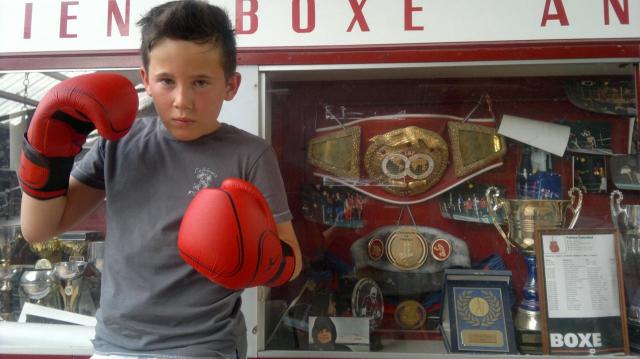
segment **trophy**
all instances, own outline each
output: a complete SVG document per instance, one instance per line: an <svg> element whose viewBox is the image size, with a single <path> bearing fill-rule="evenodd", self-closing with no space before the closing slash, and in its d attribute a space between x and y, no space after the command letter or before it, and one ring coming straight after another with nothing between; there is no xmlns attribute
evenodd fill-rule
<svg viewBox="0 0 640 359"><path fill-rule="evenodd" d="M104 259L105 243L102 239L101 241L94 241L89 243L87 248L88 256L88 262L93 268L97 269L99 273L102 273L104 265Z"/></svg>
<svg viewBox="0 0 640 359"><path fill-rule="evenodd" d="M62 249L63 253L67 254L68 257L83 257L86 255L88 244L87 246L87 241L81 240L70 240L60 239L59 241L61 249Z"/></svg>
<svg viewBox="0 0 640 359"><path fill-rule="evenodd" d="M55 263L54 268L54 272L60 283L60 291L63 301L63 307L65 311L78 313L78 300L83 276L87 263L83 258L72 258L68 261Z"/></svg>
<svg viewBox="0 0 640 359"><path fill-rule="evenodd" d="M0 227L0 266L6 266L10 265L12 255L20 234L18 225L5 225Z"/></svg>
<svg viewBox="0 0 640 359"><path fill-rule="evenodd" d="M20 279L20 288L24 296L32 303L58 309L60 309L60 298L57 290L56 289L57 285L53 270L49 269L30 269L24 271Z"/></svg>
<svg viewBox="0 0 640 359"><path fill-rule="evenodd" d="M30 242L29 247L32 252L40 258L45 259L52 263L60 260L62 254L60 242L57 237L53 237L44 241L38 242Z"/></svg>
<svg viewBox="0 0 640 359"><path fill-rule="evenodd" d="M610 194L610 207L613 225L619 230L621 237L621 247L627 308L627 314L630 346L635 351L640 351L640 291L638 291L640 284L639 278L640 252L640 205L621 205L623 198L622 192L615 190Z"/></svg>
<svg viewBox="0 0 640 359"><path fill-rule="evenodd" d="M567 228L572 229L577 221L582 205L582 192L573 186L569 191L570 200L543 200L521 199L522 200L500 198L500 191L494 186L488 188L485 194L488 205L488 211L494 225L507 245L507 253L511 253L511 247L517 248L524 256L528 271L528 276L523 288L523 299L517 310L515 321L515 327L519 350L523 353L542 353L540 311L537 288L534 239L535 231L541 229ZM498 221L497 212L502 208L504 221L508 229L508 233L504 232ZM567 209L572 212L571 221L565 226ZM577 200L573 193L577 191Z"/></svg>
<svg viewBox="0 0 640 359"><path fill-rule="evenodd" d="M355 317L368 317L370 330L370 349L377 352L383 348L382 342L379 336L374 335L374 331L382 322L384 311L384 301L381 289L373 279L366 277L359 279L352 291L351 302L352 315Z"/></svg>
<svg viewBox="0 0 640 359"><path fill-rule="evenodd" d="M12 308L13 280L20 268L13 266L5 265L7 266L0 266L0 316L1 320L12 320Z"/></svg>
<svg viewBox="0 0 640 359"><path fill-rule="evenodd" d="M19 237L19 225L5 225L0 227L0 317L5 320L9 320L11 316L12 310L13 280L19 268L11 266L11 261L13 252Z"/></svg>

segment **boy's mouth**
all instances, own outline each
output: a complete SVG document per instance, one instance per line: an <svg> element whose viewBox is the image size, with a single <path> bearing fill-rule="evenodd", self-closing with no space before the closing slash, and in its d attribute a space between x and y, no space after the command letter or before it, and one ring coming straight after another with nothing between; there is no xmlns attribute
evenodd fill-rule
<svg viewBox="0 0 640 359"><path fill-rule="evenodd" d="M173 118L173 121L175 124L184 126L185 125L189 125L195 122L195 121L185 117L181 117L177 118Z"/></svg>

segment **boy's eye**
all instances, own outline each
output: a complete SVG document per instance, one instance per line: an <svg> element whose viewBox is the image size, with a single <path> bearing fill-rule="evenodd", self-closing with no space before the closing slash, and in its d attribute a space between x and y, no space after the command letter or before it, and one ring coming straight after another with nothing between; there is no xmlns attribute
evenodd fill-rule
<svg viewBox="0 0 640 359"><path fill-rule="evenodd" d="M207 86L208 84L208 82L204 80L197 80L193 82L196 88L197 86L198 88Z"/></svg>
<svg viewBox="0 0 640 359"><path fill-rule="evenodd" d="M158 79L158 81L161 84L168 86L173 84L174 83L172 79L164 78Z"/></svg>

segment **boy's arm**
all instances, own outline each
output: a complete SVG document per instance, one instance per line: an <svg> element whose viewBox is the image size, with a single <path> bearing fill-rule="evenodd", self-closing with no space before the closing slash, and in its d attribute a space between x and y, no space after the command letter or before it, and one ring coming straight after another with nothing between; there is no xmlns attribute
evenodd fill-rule
<svg viewBox="0 0 640 359"><path fill-rule="evenodd" d="M295 266L294 272L290 280L297 278L301 271L302 267L302 259L300 247L291 221L285 221L287 222L278 223L276 224L279 238L291 247L293 251L296 265Z"/></svg>
<svg viewBox="0 0 640 359"><path fill-rule="evenodd" d="M21 212L21 231L24 238L29 242L39 242L47 240L71 228L91 212L103 201L105 194L103 190L97 189L83 184L72 177L71 176L67 194L68 195L47 200L40 200L23 193L22 197Z"/></svg>
<svg viewBox="0 0 640 359"><path fill-rule="evenodd" d="M138 107L137 93L131 82L124 76L111 73L93 73L78 76L64 80L49 90L38 104L27 130L21 154L20 165L17 172L23 193L21 212L22 233L26 240L33 242L44 241L70 228L99 203L104 196L104 191L93 189L70 178L76 154L80 153L89 133L96 129L103 138L113 141L120 139L128 132L135 119Z"/></svg>

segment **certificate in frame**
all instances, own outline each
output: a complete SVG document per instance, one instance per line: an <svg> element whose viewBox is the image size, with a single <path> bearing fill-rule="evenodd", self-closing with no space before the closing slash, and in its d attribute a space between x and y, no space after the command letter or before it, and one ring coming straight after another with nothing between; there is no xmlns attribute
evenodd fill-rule
<svg viewBox="0 0 640 359"><path fill-rule="evenodd" d="M618 233L613 229L595 229L581 230L550 229L536 231L535 247L536 251L538 285L540 296L543 354L587 355L611 353L622 353L629 354L629 344L626 319L626 312Z"/></svg>

